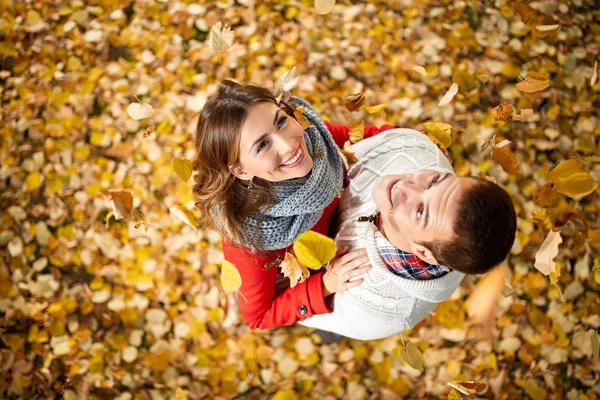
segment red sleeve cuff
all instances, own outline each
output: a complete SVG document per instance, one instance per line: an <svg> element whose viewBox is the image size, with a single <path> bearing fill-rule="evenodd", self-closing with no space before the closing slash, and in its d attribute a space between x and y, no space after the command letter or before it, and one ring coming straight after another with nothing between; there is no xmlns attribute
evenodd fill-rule
<svg viewBox="0 0 600 400"><path fill-rule="evenodd" d="M326 299L324 298L323 285L323 276L326 271L322 271L310 277L307 282L307 289L310 294L311 292L311 304L310 304L312 311L311 315L331 313L333 310L328 303L331 296ZM303 316L302 320L309 316Z"/></svg>

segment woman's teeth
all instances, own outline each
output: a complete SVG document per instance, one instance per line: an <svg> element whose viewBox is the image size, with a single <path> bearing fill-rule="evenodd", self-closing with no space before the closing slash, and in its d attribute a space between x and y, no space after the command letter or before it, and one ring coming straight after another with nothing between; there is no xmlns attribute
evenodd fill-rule
<svg viewBox="0 0 600 400"><path fill-rule="evenodd" d="M295 155L290 159L286 162L281 165L286 166L293 164L301 157L302 154L302 152L301 148L299 148Z"/></svg>

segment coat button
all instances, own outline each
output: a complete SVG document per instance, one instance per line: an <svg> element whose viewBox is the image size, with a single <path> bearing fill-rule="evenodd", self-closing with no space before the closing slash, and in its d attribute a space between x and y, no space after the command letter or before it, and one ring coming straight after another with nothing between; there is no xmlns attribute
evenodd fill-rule
<svg viewBox="0 0 600 400"><path fill-rule="evenodd" d="M298 310L301 315L303 315L307 313L307 311L308 311L306 306L304 305L302 305L298 307Z"/></svg>

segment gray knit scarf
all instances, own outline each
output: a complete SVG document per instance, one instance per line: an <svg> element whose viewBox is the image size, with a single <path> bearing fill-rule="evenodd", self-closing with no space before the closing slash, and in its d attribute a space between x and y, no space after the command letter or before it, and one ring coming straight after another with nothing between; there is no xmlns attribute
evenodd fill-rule
<svg viewBox="0 0 600 400"><path fill-rule="evenodd" d="M343 173L342 160L338 148L320 115L305 101L297 97L292 97L296 104L305 108L304 114L312 126L303 131L308 151L313 159L313 167L310 173L304 177L273 183L277 196L276 203L271 206L260 221L260 213L256 213L246 219L244 223L246 231L256 240L256 228L259 221L260 244L264 250L275 250L284 248L293 243L299 235L313 227L320 219L326 206L339 194L343 183ZM241 243L247 248L256 249L250 243Z"/></svg>

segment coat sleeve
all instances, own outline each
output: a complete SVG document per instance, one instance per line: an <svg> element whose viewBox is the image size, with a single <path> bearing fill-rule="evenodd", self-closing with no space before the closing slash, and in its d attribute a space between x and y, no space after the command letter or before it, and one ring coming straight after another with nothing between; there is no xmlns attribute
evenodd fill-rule
<svg viewBox="0 0 600 400"><path fill-rule="evenodd" d="M282 291L276 291L277 274L280 269L276 266L265 268L266 263L274 261L278 256L263 256L253 253L242 247L235 246L227 240L223 240L223 252L226 260L232 263L240 274L242 283L238 293L238 301L240 312L251 329L264 329L293 324L314 315L328 313L332 311L328 303L330 299L324 299L322 279L323 271L316 273L303 282L298 284L293 288L288 287ZM282 250L279 255L282 259L286 250Z"/></svg>
<svg viewBox="0 0 600 400"><path fill-rule="evenodd" d="M335 124L325 121L325 123L333 138L339 148L343 148L344 143L349 139L349 126L342 124ZM380 127L377 127L373 125L366 125L364 129L364 138L368 138L376 135L384 131L395 128L399 128L401 126L397 126L385 124Z"/></svg>

